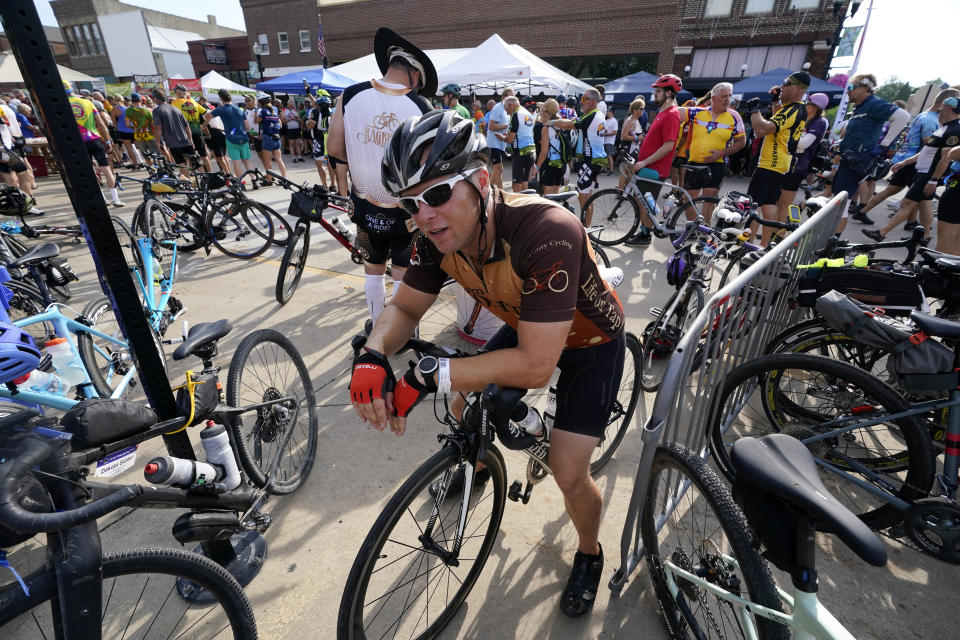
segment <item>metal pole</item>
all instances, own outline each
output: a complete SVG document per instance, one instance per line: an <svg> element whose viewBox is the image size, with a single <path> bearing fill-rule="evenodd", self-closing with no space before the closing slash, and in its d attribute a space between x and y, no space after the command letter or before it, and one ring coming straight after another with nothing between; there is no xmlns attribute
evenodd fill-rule
<svg viewBox="0 0 960 640"><path fill-rule="evenodd" d="M77 124L62 84L62 80L36 10L33 0L3 0L0 4L0 19L33 100L37 116L43 121L72 205L82 228L102 285L110 300L122 331L132 349L140 379L147 397L161 420L177 416L176 403L166 376L162 357L155 347L153 331L144 314L111 220L103 194L92 168L90 158L82 142ZM170 455L195 460L193 449L185 432L164 437Z"/></svg>

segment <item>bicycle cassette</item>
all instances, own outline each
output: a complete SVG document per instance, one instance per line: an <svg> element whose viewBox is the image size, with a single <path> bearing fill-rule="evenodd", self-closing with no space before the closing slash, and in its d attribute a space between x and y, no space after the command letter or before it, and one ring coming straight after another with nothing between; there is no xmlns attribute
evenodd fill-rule
<svg viewBox="0 0 960 640"><path fill-rule="evenodd" d="M906 534L922 551L944 562L960 565L960 503L945 497L932 497L915 501L908 510L904 523Z"/></svg>

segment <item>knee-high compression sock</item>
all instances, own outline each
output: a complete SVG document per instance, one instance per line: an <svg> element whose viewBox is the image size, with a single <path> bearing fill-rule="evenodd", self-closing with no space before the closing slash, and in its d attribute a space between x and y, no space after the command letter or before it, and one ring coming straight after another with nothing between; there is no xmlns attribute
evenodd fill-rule
<svg viewBox="0 0 960 640"><path fill-rule="evenodd" d="M375 323L385 304L385 275L373 275L367 274L365 277L365 295L371 317Z"/></svg>

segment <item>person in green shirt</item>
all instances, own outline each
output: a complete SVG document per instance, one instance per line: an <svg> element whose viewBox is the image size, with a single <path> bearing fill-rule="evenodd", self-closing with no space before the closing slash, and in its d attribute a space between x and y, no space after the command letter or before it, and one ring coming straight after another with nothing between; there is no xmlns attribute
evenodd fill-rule
<svg viewBox="0 0 960 640"><path fill-rule="evenodd" d="M460 85L456 83L449 83L442 88L444 109L456 110L462 116L467 119L471 119L471 115L468 109L459 103L459 99L461 91Z"/></svg>
<svg viewBox="0 0 960 640"><path fill-rule="evenodd" d="M153 118L151 110L145 105L141 96L135 92L130 94L130 106L126 108L124 115L128 126L134 130L134 143L146 159L150 158L147 154L161 155L153 133Z"/></svg>

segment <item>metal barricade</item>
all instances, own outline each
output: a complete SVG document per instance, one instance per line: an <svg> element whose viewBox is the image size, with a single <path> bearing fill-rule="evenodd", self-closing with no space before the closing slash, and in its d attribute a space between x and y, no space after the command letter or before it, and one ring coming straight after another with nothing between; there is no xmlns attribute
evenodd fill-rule
<svg viewBox="0 0 960 640"><path fill-rule="evenodd" d="M848 199L845 192L834 198L818 212L710 298L672 354L649 417L642 432L643 447L621 539L621 564L608 585L611 590L619 592L639 563L643 553L640 537L640 521L653 459L659 440L678 442L705 457L708 452L708 426L722 381L733 368L760 355L765 345L801 313L788 299L794 295L799 272L796 265L810 262L815 250L824 247L834 231ZM666 487L667 495L681 496L686 487Z"/></svg>

